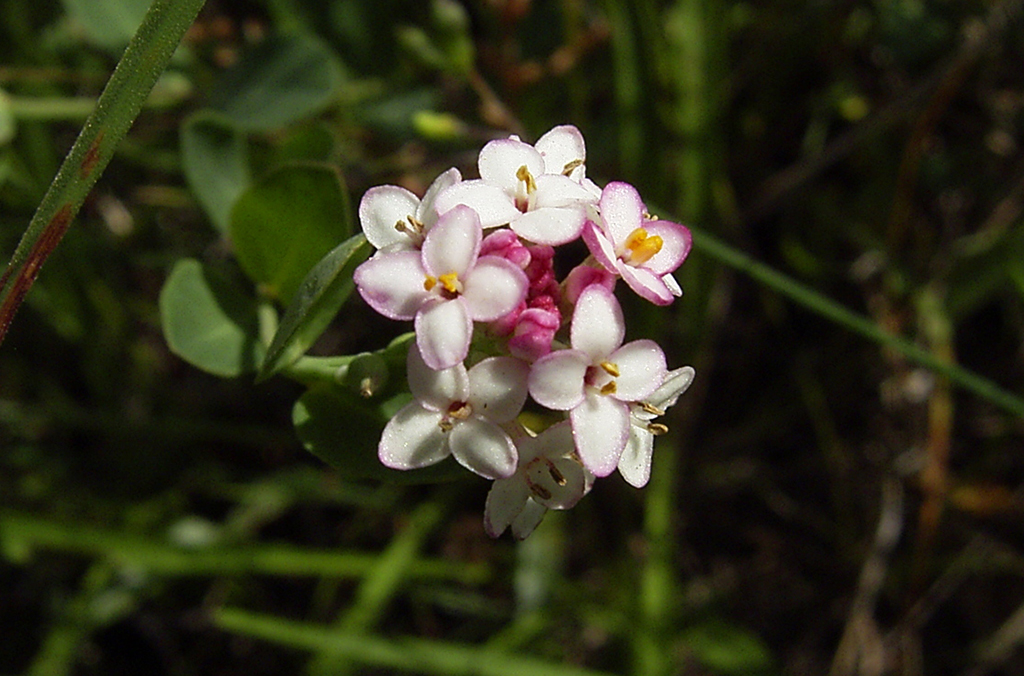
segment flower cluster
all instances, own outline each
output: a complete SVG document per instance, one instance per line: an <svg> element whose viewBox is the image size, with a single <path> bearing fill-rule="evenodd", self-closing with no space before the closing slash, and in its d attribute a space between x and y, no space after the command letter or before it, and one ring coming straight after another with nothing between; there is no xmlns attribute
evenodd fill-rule
<svg viewBox="0 0 1024 676"><path fill-rule="evenodd" d="M388 318L414 322L415 338L408 353L408 382L413 399L385 427L379 446L379 458L388 468L413 469L435 464L451 455L466 468L494 481L485 506L485 530L495 538L509 527L522 540L536 527L547 509L569 509L590 490L595 479L618 470L627 482L639 488L649 480L654 437L668 429L656 420L691 383L695 372L689 366L669 371L663 351L653 340L624 341L626 323L613 291L619 278L644 299L662 306L682 293L672 274L690 252L691 238L687 227L651 217L633 185L614 181L602 189L585 177L585 140L574 126L559 126L531 145L514 136L486 143L478 156L479 179L464 180L456 168L440 174L421 199L398 186L379 186L366 192L358 210L365 238L379 251L354 272L358 291L370 306ZM559 281L555 272L556 248L582 238L591 255ZM518 419L528 398L562 420L537 433L526 428Z"/></svg>

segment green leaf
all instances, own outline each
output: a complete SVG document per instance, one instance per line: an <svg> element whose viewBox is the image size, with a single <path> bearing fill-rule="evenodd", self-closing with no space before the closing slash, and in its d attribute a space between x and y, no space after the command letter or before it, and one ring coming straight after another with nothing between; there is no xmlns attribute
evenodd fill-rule
<svg viewBox="0 0 1024 676"><path fill-rule="evenodd" d="M224 273L192 259L183 259L176 263L164 285L160 295L159 304L163 331L171 351L194 366L212 374L224 377L234 377L254 370L260 356L256 302L240 288Z"/></svg>
<svg viewBox="0 0 1024 676"><path fill-rule="evenodd" d="M291 364L308 350L336 315L354 287L353 274L356 267L370 255L372 248L363 235L357 234L333 249L310 270L288 307L268 350L260 370L259 379L265 379Z"/></svg>
<svg viewBox="0 0 1024 676"><path fill-rule="evenodd" d="M128 43L141 23L144 16L150 5L150 0L63 0L63 4L69 16L83 27L88 39L95 44L106 49L121 49Z"/></svg>
<svg viewBox="0 0 1024 676"><path fill-rule="evenodd" d="M293 409L293 423L297 433L305 448L339 472L345 479L375 479L393 483L429 483L465 477L469 472L450 458L437 465L419 470L404 471L389 469L381 464L377 455L379 440L387 419L378 408L343 388L322 386L309 389L296 403ZM381 407L395 408L396 401Z"/></svg>
<svg viewBox="0 0 1024 676"><path fill-rule="evenodd" d="M684 630L681 638L700 663L716 674L733 674L747 676L769 673L773 670L774 661L769 648L756 634L718 618L714 617Z"/></svg>
<svg viewBox="0 0 1024 676"><path fill-rule="evenodd" d="M6 145L14 138L16 126L14 114L11 108L10 99L4 91L0 88L0 146Z"/></svg>
<svg viewBox="0 0 1024 676"><path fill-rule="evenodd" d="M309 35L277 35L260 43L245 54L237 65L228 70L213 89L208 105L222 113L243 129L253 131L275 130L320 111L331 103L341 82L341 70L333 52L317 38Z"/></svg>
<svg viewBox="0 0 1024 676"><path fill-rule="evenodd" d="M290 165L277 170L243 192L236 201L231 214L230 234L238 260L244 270L270 297L283 301L293 298L310 269L350 233L348 198L337 171L325 165Z"/></svg>
<svg viewBox="0 0 1024 676"><path fill-rule="evenodd" d="M243 135L235 129L227 118L213 111L202 111L191 116L182 124L181 143L183 169L189 185L217 230L225 236L228 232L232 207L237 198L251 182L245 139Z"/></svg>

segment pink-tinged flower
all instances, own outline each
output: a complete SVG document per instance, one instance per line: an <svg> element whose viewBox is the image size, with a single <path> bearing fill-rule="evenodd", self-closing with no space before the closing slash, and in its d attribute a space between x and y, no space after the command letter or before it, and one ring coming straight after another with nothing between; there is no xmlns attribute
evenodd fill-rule
<svg viewBox="0 0 1024 676"><path fill-rule="evenodd" d="M575 455L570 425L567 421L554 425L535 437L523 432L517 439L519 458L518 467L512 476L494 482L485 502L484 529L492 537L499 537L510 525L515 539L523 540L535 529L548 509L562 510L572 508L592 487L595 476L585 469Z"/></svg>
<svg viewBox="0 0 1024 676"><path fill-rule="evenodd" d="M658 305L668 305L681 291L671 274L689 254L692 242L690 232L685 226L667 221L653 220L647 217L644 205L634 186L620 182L611 182L603 189L599 205L601 225L589 220L583 228L582 236L595 258L608 270L621 276L638 295Z"/></svg>
<svg viewBox="0 0 1024 676"><path fill-rule="evenodd" d="M467 356L473 332L473 321L492 322L516 308L525 298L529 282L522 270L508 260L493 256L479 256L482 232L477 214L467 207L457 207L443 215L425 237L421 250L405 250L382 252L360 265L355 271L354 280L361 295L371 307L386 317L397 320L414 320L416 342L426 364L433 369L446 369L463 361Z"/></svg>
<svg viewBox="0 0 1024 676"><path fill-rule="evenodd" d="M427 366L414 343L410 348L407 363L410 390L415 399L399 411L386 425L378 449L380 461L388 467L405 470L429 466L453 455L459 463L479 475L492 479L511 476L517 467L517 451L513 441L500 425L514 421L526 401L528 366L513 357L494 357L483 360L467 371L463 363L438 371Z"/></svg>
<svg viewBox="0 0 1024 676"><path fill-rule="evenodd" d="M694 369L688 365L669 372L661 386L641 402L631 403L631 427L628 441L618 464L619 473L631 485L638 488L643 487L649 481L652 461L654 437L665 433L669 430L664 424L653 422L656 418L664 415L668 408L674 405L680 396L691 384L695 375Z"/></svg>
<svg viewBox="0 0 1024 676"><path fill-rule="evenodd" d="M580 264L571 270L563 283L564 293L564 298L570 305L574 305L583 291L592 284L600 285L613 292L617 279L615 274L600 266L595 267L590 265Z"/></svg>
<svg viewBox="0 0 1024 676"><path fill-rule="evenodd" d="M557 309L527 308L520 313L508 343L509 352L514 356L532 362L550 353L552 341L561 324L561 316Z"/></svg>
<svg viewBox="0 0 1024 676"><path fill-rule="evenodd" d="M574 126L567 125L554 128L542 136L533 147L515 136L488 142L481 151L478 160L480 179L461 182L442 191L436 199L439 214L459 204L468 205L478 212L484 229L508 224L518 235L531 242L553 245L563 244L579 237L587 215L587 206L596 204L598 194L595 185L584 177L585 147L582 135Z"/></svg>
<svg viewBox="0 0 1024 676"><path fill-rule="evenodd" d="M365 238L378 250L390 251L419 249L427 232L433 227L438 217L434 202L442 190L461 181L461 174L457 169L451 168L437 177L429 187L421 200L407 189L392 185L377 186L366 191L359 204L359 219Z"/></svg>
<svg viewBox="0 0 1024 676"><path fill-rule="evenodd" d="M555 351L539 359L532 367L529 379L529 393L541 405L556 410L568 411L577 452L585 467L597 476L606 476L615 470L628 439L631 425L630 404L641 402L661 385L667 373L665 357L659 346L651 340L638 340L622 345L625 332L622 311L613 294L603 286L591 285L584 290L577 301L570 329L571 349Z"/></svg>

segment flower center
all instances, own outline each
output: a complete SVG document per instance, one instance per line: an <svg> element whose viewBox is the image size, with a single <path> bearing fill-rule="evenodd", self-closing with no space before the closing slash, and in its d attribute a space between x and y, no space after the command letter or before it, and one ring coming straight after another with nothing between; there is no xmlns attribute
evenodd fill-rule
<svg viewBox="0 0 1024 676"><path fill-rule="evenodd" d="M644 228L637 228L627 237L624 243L624 261L630 265L637 266L644 264L660 251L663 245L663 239L657 235L649 235Z"/></svg>
<svg viewBox="0 0 1024 676"><path fill-rule="evenodd" d="M521 187L525 187L525 192L518 188L515 200L515 205L518 210L524 213L529 210L530 198L537 189L536 181L526 165L522 165L516 172L516 176L522 185Z"/></svg>
<svg viewBox="0 0 1024 676"><path fill-rule="evenodd" d="M437 288L440 295L448 300L454 299L463 292L463 286L456 272L453 271L436 277L427 274L423 285L425 290L429 292ZM437 287L440 283L440 288Z"/></svg>
<svg viewBox="0 0 1024 676"><path fill-rule="evenodd" d="M525 480L530 490L535 496L545 500L552 499L554 492L567 484L567 479L551 460L547 458L539 457L529 462L526 467Z"/></svg>
<svg viewBox="0 0 1024 676"><path fill-rule="evenodd" d="M456 401L451 403L444 416L438 424L442 432L448 432L452 430L456 422L468 419L472 414L472 407L468 402L460 401Z"/></svg>
<svg viewBox="0 0 1024 676"><path fill-rule="evenodd" d="M615 378L620 375L619 367L614 363L606 360L593 367L593 365L587 368L584 379L585 384L598 390L601 395L608 395L616 393L617 389L617 384Z"/></svg>
<svg viewBox="0 0 1024 676"><path fill-rule="evenodd" d="M405 221L397 221L394 227L396 231L406 234L416 245L420 245L424 237L424 233L425 225L412 215L408 215Z"/></svg>

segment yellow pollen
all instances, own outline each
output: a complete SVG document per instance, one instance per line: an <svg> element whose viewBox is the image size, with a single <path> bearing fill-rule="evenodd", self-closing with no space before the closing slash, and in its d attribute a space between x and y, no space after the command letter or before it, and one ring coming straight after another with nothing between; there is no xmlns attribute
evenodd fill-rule
<svg viewBox="0 0 1024 676"><path fill-rule="evenodd" d="M659 423L649 423L647 426L648 431L655 436L659 436L665 434L669 431L667 426L663 424Z"/></svg>
<svg viewBox="0 0 1024 676"><path fill-rule="evenodd" d="M447 292L454 294L460 293L463 288L456 272L450 272L439 276L439 280Z"/></svg>
<svg viewBox="0 0 1024 676"><path fill-rule="evenodd" d="M609 361L602 361L599 365L606 373L614 377L618 377L620 373L618 366L614 363Z"/></svg>
<svg viewBox="0 0 1024 676"><path fill-rule="evenodd" d="M614 380L607 383L599 389L600 394L604 395L608 395L613 394L617 391L617 385Z"/></svg>
<svg viewBox="0 0 1024 676"><path fill-rule="evenodd" d="M437 283L438 279L435 277L427 275L425 279L423 286L426 291L431 291Z"/></svg>
<svg viewBox="0 0 1024 676"><path fill-rule="evenodd" d="M625 248L629 250L627 262L633 265L640 265L646 262L660 251L663 245L663 240L660 236L656 235L649 236L647 232L644 228L637 228L628 236L625 242Z"/></svg>
<svg viewBox="0 0 1024 676"><path fill-rule="evenodd" d="M472 413L472 407L467 403L462 403L449 410L448 415L457 420L466 420Z"/></svg>
<svg viewBox="0 0 1024 676"><path fill-rule="evenodd" d="M563 175L568 177L575 169L584 164L584 160L580 159L574 159L564 165L562 172L562 176Z"/></svg>
<svg viewBox="0 0 1024 676"><path fill-rule="evenodd" d="M523 181L526 185L527 194L531 194L537 190L537 186L534 178L528 169L526 165L522 165L516 172L516 176L518 180Z"/></svg>

